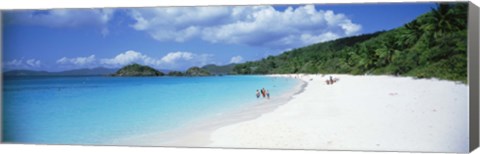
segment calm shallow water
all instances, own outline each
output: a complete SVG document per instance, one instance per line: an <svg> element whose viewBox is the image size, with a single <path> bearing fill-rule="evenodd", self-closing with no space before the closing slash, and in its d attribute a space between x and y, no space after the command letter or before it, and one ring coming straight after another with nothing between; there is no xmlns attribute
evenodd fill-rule
<svg viewBox="0 0 480 154"><path fill-rule="evenodd" d="M3 93L3 141L13 143L62 144L105 144L114 139L146 133L172 130L199 118L213 115L230 109L248 105L259 102L255 96L255 91L264 87L270 91L272 98L291 89L301 81L293 79L258 76L223 76L221 77L30 77L4 78Z"/></svg>

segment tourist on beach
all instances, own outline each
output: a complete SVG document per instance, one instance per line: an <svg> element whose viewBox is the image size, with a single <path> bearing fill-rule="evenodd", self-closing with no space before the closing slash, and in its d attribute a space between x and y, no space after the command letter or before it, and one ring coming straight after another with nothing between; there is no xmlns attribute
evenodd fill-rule
<svg viewBox="0 0 480 154"><path fill-rule="evenodd" d="M266 94L265 95L265 90L266 89L262 88L261 93L263 98L265 98Z"/></svg>
<svg viewBox="0 0 480 154"><path fill-rule="evenodd" d="M256 94L257 100L260 96L260 93L258 89L256 90Z"/></svg>
<svg viewBox="0 0 480 154"><path fill-rule="evenodd" d="M266 95L268 100L270 97L270 95L268 90L266 90Z"/></svg>
<svg viewBox="0 0 480 154"><path fill-rule="evenodd" d="M329 79L326 80L327 85L330 85L334 83L335 81L332 76L329 76Z"/></svg>

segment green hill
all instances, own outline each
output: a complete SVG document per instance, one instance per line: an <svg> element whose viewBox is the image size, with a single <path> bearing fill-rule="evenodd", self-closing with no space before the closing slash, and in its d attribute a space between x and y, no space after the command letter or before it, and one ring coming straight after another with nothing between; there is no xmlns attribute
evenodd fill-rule
<svg viewBox="0 0 480 154"><path fill-rule="evenodd" d="M162 76L165 74L155 69L148 66L145 66L137 64L133 64L122 67L121 69L120 69L114 74L111 76Z"/></svg>
<svg viewBox="0 0 480 154"><path fill-rule="evenodd" d="M202 67L201 68L205 70L206 70L212 74L218 75L222 75L229 74L231 73L236 64L231 64L220 66L213 64L208 64L210 65L206 65Z"/></svg>
<svg viewBox="0 0 480 154"><path fill-rule="evenodd" d="M189 68L185 73L184 72L185 76L211 76L212 74L206 70L198 67L193 67Z"/></svg>
<svg viewBox="0 0 480 154"><path fill-rule="evenodd" d="M244 63L236 65L233 69L232 73L243 74L304 73L335 73L358 74L381 74L411 76L422 78L428 78L433 77L441 79L453 80L467 82L467 17L468 3L441 3L431 11L402 26L392 30L370 34L339 39L323 43L319 43L285 52L277 56L271 56L258 61Z"/></svg>
<svg viewBox="0 0 480 154"><path fill-rule="evenodd" d="M171 76L185 76L185 74L183 72L179 71L171 71L166 75Z"/></svg>

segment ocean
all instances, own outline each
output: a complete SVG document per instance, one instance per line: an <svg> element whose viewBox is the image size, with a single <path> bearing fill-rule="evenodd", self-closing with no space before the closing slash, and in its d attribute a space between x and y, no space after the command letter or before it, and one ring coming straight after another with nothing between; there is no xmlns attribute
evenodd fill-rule
<svg viewBox="0 0 480 154"><path fill-rule="evenodd" d="M126 137L173 130L189 124L196 120L211 116L237 108L263 102L262 98L257 99L255 95L257 89L265 88L269 90L271 97L278 96L290 90L301 81L295 79L260 76L225 76L203 77L114 77L92 76L80 76L76 77L5 77L3 81L3 109L2 113L3 137L2 141L8 143L59 144L107 145L113 140Z"/></svg>

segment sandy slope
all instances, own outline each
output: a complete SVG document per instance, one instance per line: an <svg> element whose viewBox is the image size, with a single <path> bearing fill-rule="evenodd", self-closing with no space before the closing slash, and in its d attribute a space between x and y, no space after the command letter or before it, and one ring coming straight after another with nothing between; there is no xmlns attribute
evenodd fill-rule
<svg viewBox="0 0 480 154"><path fill-rule="evenodd" d="M303 92L295 96L292 100L271 112L266 113L255 119L225 126L214 131L210 136L211 143L209 147L275 148L292 149L360 150L409 151L468 152L468 85L447 81L443 81L432 79L415 79L402 77L333 75L341 80L333 85L326 85L324 81L329 76L311 75L300 77L309 83Z"/></svg>

